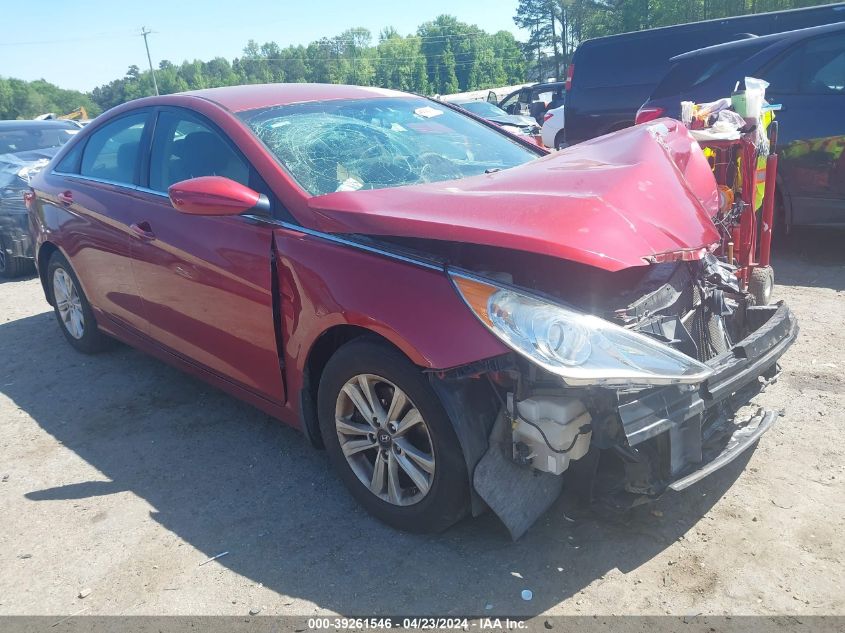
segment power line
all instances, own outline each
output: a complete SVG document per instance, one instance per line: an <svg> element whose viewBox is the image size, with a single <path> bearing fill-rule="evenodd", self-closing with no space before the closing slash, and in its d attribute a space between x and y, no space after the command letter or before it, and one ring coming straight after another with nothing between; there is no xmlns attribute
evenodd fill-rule
<svg viewBox="0 0 845 633"><path fill-rule="evenodd" d="M152 64L150 52L147 39L148 34L153 32L145 27L142 27L141 32L142 37L143 35L150 70L152 77L156 96L160 95L159 94L155 72Z"/></svg>

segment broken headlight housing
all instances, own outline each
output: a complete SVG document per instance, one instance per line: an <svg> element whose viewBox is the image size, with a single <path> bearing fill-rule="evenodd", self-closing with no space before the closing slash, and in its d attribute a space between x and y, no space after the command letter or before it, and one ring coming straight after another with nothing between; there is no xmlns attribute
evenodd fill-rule
<svg viewBox="0 0 845 633"><path fill-rule="evenodd" d="M709 367L665 344L641 334L626 329L594 315L583 313L509 287L463 274L452 273L451 277L463 299L487 328L509 347L552 374L559 375L568 386L603 385L624 387L672 384L695 384L701 382L713 373Z"/></svg>

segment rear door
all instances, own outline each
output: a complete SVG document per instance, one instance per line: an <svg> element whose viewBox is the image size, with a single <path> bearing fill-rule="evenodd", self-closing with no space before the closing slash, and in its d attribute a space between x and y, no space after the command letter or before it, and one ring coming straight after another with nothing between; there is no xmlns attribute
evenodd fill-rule
<svg viewBox="0 0 845 633"><path fill-rule="evenodd" d="M790 49L761 74L771 84L767 91L767 99L773 103L781 103L784 109L776 115L779 125L779 172L791 203L792 223L799 225L845 224L845 81L845 31L836 34L810 39Z"/></svg>
<svg viewBox="0 0 845 633"><path fill-rule="evenodd" d="M133 244L134 271L140 287L150 336L171 352L272 401L284 402L284 391L273 318L272 263L272 229L241 216L217 217L181 214L172 207L166 194L169 184L205 175L224 176L267 194L272 199L272 194L251 166L223 132L205 118L182 108L163 108L158 111L147 169L142 187L143 211L138 223L143 232L136 235Z"/></svg>
<svg viewBox="0 0 845 633"><path fill-rule="evenodd" d="M138 203L137 186L142 147L148 132L146 125L151 114L151 110L136 110L119 117L99 127L82 143L72 148L45 180L51 190L46 193L57 200L44 212L52 214L51 224L59 229L56 237L81 281L86 294L98 315L113 320L119 325L141 332L145 327L138 290L132 273L131 256L132 227Z"/></svg>

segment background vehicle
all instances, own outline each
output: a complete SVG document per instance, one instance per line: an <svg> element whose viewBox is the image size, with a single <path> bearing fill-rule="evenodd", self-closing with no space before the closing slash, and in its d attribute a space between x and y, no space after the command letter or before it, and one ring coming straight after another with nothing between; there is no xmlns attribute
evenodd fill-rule
<svg viewBox="0 0 845 633"><path fill-rule="evenodd" d="M565 143L565 106L563 105L550 109L545 113L541 130L541 136L544 145L549 148L560 149Z"/></svg>
<svg viewBox="0 0 845 633"><path fill-rule="evenodd" d="M548 109L556 108L564 103L564 82L545 82L524 87L511 93L499 102L499 107L510 114L518 114L530 116L536 120L538 124L542 124L543 116Z"/></svg>
<svg viewBox="0 0 845 633"><path fill-rule="evenodd" d="M0 121L0 276L15 277L31 270L32 248L28 227L27 213L23 196L29 188L29 178L42 169L64 143L79 131L79 126L69 121Z"/></svg>
<svg viewBox="0 0 845 633"><path fill-rule="evenodd" d="M567 111L566 143L573 144L632 125L637 111L669 68L672 57L691 50L721 43L835 22L845 19L845 3L693 23L593 39L582 43L575 52L568 70L566 101Z"/></svg>
<svg viewBox="0 0 845 633"><path fill-rule="evenodd" d="M509 114L494 104L483 100L474 100L472 101L450 101L454 104L501 127L511 133L533 136L539 133L539 126L533 118L528 116Z"/></svg>
<svg viewBox="0 0 845 633"><path fill-rule="evenodd" d="M570 463L583 459L586 489L622 508L693 484L753 445L778 417L773 410L748 416L739 408L778 373L777 361L797 336L797 324L787 305L754 306L731 271L707 251L720 237L710 217L719 197L710 167L682 124L666 119L653 129L641 126L554 155L456 108L405 93L325 84L274 84L221 88L138 100L114 108L87 127L33 181L28 203L41 281L66 340L82 353L100 350L109 334L193 373L305 432L328 456L353 496L375 516L402 530L435 531L490 506L517 537L558 498Z"/></svg>
<svg viewBox="0 0 845 633"><path fill-rule="evenodd" d="M670 69L638 112L637 123L661 116L679 117L681 100L707 102L730 94L737 82L747 76L758 77L768 80L767 101L784 106L776 115L779 122L779 155L778 184L781 218L787 228L792 225L845 226L845 81L845 21L835 24L810 28L743 41L724 44L689 52L674 58Z"/></svg>

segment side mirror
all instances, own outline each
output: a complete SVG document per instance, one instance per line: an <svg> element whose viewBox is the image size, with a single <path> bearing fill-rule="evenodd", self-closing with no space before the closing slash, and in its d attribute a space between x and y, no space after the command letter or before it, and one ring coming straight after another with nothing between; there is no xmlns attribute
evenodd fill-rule
<svg viewBox="0 0 845 633"><path fill-rule="evenodd" d="M203 176L175 183L168 188L168 193L172 206L180 212L193 215L212 216L224 216L239 215L248 211L255 211L269 213L271 204L266 196L228 178L217 176Z"/></svg>
<svg viewBox="0 0 845 633"><path fill-rule="evenodd" d="M491 103L498 106L498 100L495 92L491 90L491 91L488 92L486 100L489 103Z"/></svg>

